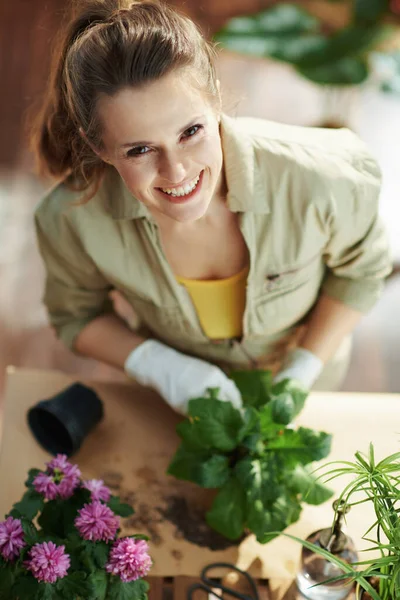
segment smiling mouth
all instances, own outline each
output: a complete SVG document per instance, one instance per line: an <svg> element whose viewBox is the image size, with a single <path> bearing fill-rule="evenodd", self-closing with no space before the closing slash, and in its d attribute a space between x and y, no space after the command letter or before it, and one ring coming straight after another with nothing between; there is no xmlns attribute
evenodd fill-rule
<svg viewBox="0 0 400 600"><path fill-rule="evenodd" d="M156 188L167 197L170 202L177 203L183 202L189 199L200 189L203 178L204 170L187 185L176 188Z"/></svg>

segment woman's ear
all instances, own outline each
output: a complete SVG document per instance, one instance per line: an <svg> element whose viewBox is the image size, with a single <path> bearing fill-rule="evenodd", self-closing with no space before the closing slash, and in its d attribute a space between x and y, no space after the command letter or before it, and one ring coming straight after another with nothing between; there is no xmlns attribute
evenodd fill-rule
<svg viewBox="0 0 400 600"><path fill-rule="evenodd" d="M111 164L111 162L107 156L101 151L92 144L88 139L84 131L80 126L79 131L79 133L82 138L85 142L98 157L105 162Z"/></svg>

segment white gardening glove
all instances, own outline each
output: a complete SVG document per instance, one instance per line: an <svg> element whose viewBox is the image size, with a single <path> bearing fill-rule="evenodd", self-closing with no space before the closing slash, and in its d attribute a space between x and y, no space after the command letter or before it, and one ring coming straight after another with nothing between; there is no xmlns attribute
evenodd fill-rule
<svg viewBox="0 0 400 600"><path fill-rule="evenodd" d="M221 369L205 361L185 355L155 340L147 340L131 352L125 361L124 368L125 372L134 378L142 385L151 387L158 391L165 400L173 409L182 414L187 414L189 399L203 396L208 388L219 388L220 392L218 397L222 400L230 401L234 407L240 409L242 405L241 395L233 381L229 379Z"/></svg>
<svg viewBox="0 0 400 600"><path fill-rule="evenodd" d="M311 352L303 348L297 348L288 354L283 366L274 379L274 384L287 378L296 380L303 384L308 389L310 389L317 379L323 368L324 364L321 359L320 359Z"/></svg>

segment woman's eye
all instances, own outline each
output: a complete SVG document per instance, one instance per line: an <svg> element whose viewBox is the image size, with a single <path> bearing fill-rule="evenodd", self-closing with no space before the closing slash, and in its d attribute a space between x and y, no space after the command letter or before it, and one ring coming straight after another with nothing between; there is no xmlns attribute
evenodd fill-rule
<svg viewBox="0 0 400 600"><path fill-rule="evenodd" d="M185 131L184 134L185 137L192 137L203 127L200 125L194 125Z"/></svg>
<svg viewBox="0 0 400 600"><path fill-rule="evenodd" d="M127 156L130 157L138 156L143 155L148 153L149 149L148 147L144 146L140 147L136 147L131 149L127 152Z"/></svg>

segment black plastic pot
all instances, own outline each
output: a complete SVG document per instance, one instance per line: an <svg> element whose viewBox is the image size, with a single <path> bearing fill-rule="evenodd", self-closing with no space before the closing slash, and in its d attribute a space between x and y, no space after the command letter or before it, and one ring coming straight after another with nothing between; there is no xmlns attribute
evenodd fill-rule
<svg viewBox="0 0 400 600"><path fill-rule="evenodd" d="M52 455L61 454L71 456L78 451L87 435L103 418L103 404L94 390L79 383L76 383L63 390L52 398L40 401L28 411L27 417L29 426L34 436L40 445Z"/></svg>

